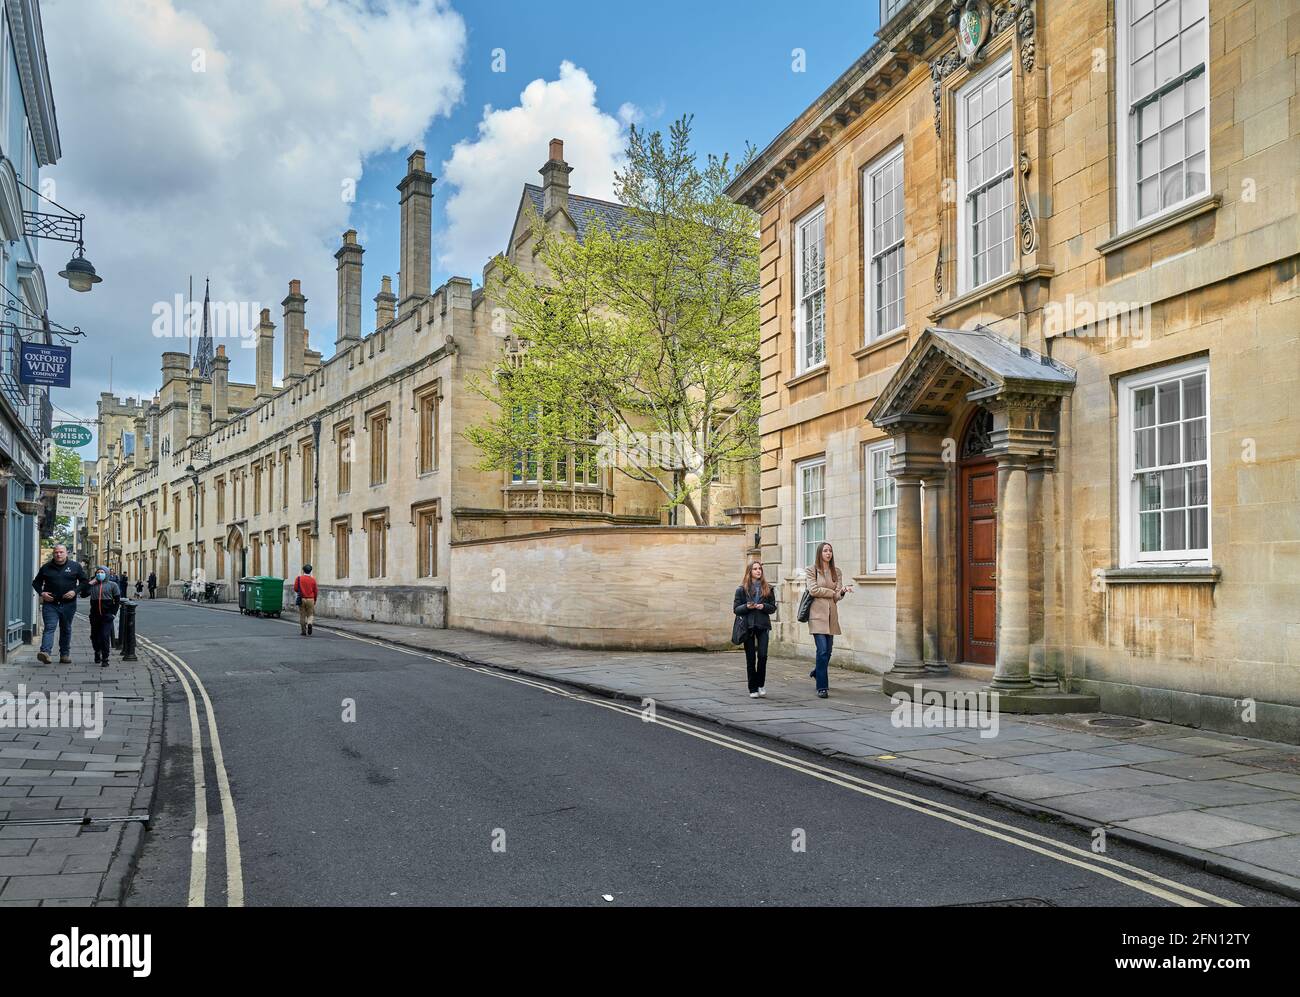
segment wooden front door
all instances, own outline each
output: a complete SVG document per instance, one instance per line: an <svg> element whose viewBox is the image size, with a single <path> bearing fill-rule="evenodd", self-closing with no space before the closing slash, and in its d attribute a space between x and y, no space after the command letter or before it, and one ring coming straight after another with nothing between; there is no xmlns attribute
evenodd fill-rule
<svg viewBox="0 0 1300 997"><path fill-rule="evenodd" d="M960 590L962 655L965 662L994 665L996 652L996 562L997 465L993 460L968 463L960 467L960 508L961 530Z"/></svg>

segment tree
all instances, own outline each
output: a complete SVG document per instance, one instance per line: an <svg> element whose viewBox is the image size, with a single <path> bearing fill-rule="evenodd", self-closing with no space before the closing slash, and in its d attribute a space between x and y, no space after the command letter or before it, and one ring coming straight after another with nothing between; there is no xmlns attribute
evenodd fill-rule
<svg viewBox="0 0 1300 997"><path fill-rule="evenodd" d="M625 222L613 232L592 216L582 240L548 228L538 216L532 219L538 270L526 269L507 259L500 260L489 293L502 303L525 350L502 359L489 382L474 381L474 388L494 403L494 415L465 433L484 455L483 469L515 467L523 461L555 459L598 460L629 478L658 486L668 508L685 506L697 525L708 525L710 480L723 465L738 465L758 455L759 379L757 218L723 192L753 153L734 166L727 156L708 155L702 167L690 146L691 118L685 117L672 124L668 137L631 128L624 169L616 173L615 194L627 209Z"/></svg>
<svg viewBox="0 0 1300 997"><path fill-rule="evenodd" d="M68 449L52 443L49 464L49 479L63 485L78 487L83 485L82 462L80 455L74 450ZM52 536L54 544L68 544L75 541L70 528L70 517L57 515Z"/></svg>

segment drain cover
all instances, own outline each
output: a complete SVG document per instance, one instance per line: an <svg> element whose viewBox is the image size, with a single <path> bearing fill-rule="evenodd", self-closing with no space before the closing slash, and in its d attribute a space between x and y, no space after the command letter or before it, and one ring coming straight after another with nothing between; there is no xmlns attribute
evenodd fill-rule
<svg viewBox="0 0 1300 997"><path fill-rule="evenodd" d="M1128 728L1144 726L1145 722L1138 720L1129 718L1109 717L1104 717L1089 721L1089 725L1101 727Z"/></svg>

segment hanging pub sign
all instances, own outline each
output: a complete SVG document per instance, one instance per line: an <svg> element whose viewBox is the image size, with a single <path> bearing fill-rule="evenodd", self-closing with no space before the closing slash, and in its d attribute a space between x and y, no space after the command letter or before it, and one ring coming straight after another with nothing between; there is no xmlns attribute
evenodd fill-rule
<svg viewBox="0 0 1300 997"><path fill-rule="evenodd" d="M20 347L19 381L23 384L70 388L71 347L43 344L23 343Z"/></svg>

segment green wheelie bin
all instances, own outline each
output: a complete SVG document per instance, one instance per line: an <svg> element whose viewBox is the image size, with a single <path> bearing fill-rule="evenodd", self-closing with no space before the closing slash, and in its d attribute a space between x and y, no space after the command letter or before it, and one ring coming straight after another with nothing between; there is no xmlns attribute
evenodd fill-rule
<svg viewBox="0 0 1300 997"><path fill-rule="evenodd" d="M277 577L264 575L247 578L247 610L253 615L280 618L283 606L284 579Z"/></svg>

